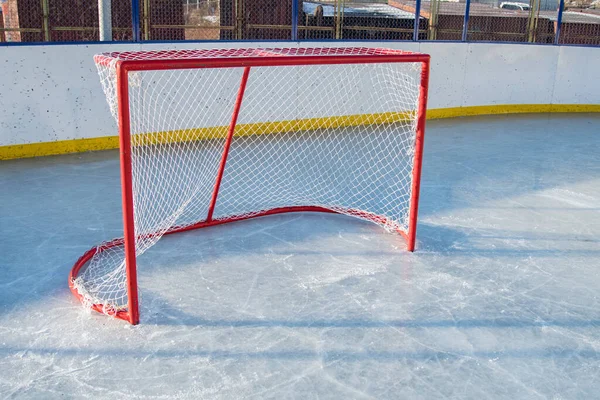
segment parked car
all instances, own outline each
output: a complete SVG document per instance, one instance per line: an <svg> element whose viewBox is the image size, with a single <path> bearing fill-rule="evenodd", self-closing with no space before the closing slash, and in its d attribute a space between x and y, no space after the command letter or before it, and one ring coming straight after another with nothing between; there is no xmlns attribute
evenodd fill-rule
<svg viewBox="0 0 600 400"><path fill-rule="evenodd" d="M514 10L529 11L530 9L530 5L526 3L514 2L502 2L499 7L499 8L503 9Z"/></svg>

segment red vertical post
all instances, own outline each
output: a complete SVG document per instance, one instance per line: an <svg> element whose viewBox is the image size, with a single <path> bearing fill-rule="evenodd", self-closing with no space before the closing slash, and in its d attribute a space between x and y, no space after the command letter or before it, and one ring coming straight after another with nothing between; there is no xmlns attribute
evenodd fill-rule
<svg viewBox="0 0 600 400"><path fill-rule="evenodd" d="M122 194L122 201L124 232L124 248L126 264L126 269L128 304L128 310L129 322L134 325L139 324L139 312L137 278L135 240L134 211L132 185L131 142L129 101L128 88L128 72L120 62L116 68L116 78L118 105L119 139L120 145L120 159Z"/></svg>
<svg viewBox="0 0 600 400"><path fill-rule="evenodd" d="M417 221L421 173L422 167L423 149L426 118L426 110L428 93L429 71L429 60L422 62L420 89L420 94L418 108L416 133L414 162L412 176L412 183L409 219L407 250L413 252L415 247Z"/></svg>
<svg viewBox="0 0 600 400"><path fill-rule="evenodd" d="M222 179L228 155L240 110L249 74L250 70L250 67L245 67L235 103L229 128L222 156L211 200L209 206L206 222L212 221L212 219Z"/></svg>

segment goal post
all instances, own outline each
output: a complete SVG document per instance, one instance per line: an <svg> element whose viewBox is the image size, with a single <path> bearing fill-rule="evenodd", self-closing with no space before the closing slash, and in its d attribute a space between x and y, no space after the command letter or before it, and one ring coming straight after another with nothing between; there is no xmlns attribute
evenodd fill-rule
<svg viewBox="0 0 600 400"><path fill-rule="evenodd" d="M164 235L273 214L302 211L340 213L372 222L404 237L408 251L413 251L415 246L429 73L429 55L382 48L274 48L270 49L187 50L103 53L94 57L111 112L119 125L121 181L124 236L90 249L73 266L69 279L70 288L77 298L92 309L137 324L139 320L137 260Z"/></svg>

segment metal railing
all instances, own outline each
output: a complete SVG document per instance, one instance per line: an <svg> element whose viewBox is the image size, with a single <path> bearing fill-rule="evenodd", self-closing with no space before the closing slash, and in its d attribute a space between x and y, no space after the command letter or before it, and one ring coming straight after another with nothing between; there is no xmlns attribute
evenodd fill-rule
<svg viewBox="0 0 600 400"><path fill-rule="evenodd" d="M142 42L148 41L307 40L402 40L515 42L519 43L600 45L600 4L591 0L578 0L577 9L561 0L516 0L505 2L501 0L463 0L459 2L435 0L89 0L0 0L0 41L5 44L47 42L91 42L103 40Z"/></svg>

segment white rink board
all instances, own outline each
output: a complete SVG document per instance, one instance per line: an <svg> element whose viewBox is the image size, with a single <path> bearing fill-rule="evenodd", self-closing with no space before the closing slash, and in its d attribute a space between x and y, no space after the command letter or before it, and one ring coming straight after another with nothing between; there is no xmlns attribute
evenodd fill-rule
<svg viewBox="0 0 600 400"><path fill-rule="evenodd" d="M0 84L0 146L111 136L117 135L116 124L112 118L102 92L93 59L94 54L109 51L199 48L224 48L239 47L239 43L184 43L176 44L65 45L4 47L0 53L0 64L3 70ZM600 64L600 50L588 47L537 46L514 44L368 42L371 47L389 47L429 53L432 57L429 109L502 104L600 104L600 80L594 67ZM332 46L331 42L323 43L244 43L246 47L315 47ZM343 42L335 46L364 46L368 44Z"/></svg>
<svg viewBox="0 0 600 400"><path fill-rule="evenodd" d="M526 46L499 44L481 44L469 46L464 70L465 75L462 93L462 99L461 106L495 105L502 104L551 104L556 72L556 66L560 53L559 48L548 46ZM573 69L579 68L577 64L572 64Z"/></svg>
<svg viewBox="0 0 600 400"><path fill-rule="evenodd" d="M587 52L579 51L582 48L565 46L560 48L560 53L557 66L554 90L552 102L558 104L596 104L600 103L600 48L587 48ZM576 69L572 68L576 65Z"/></svg>

